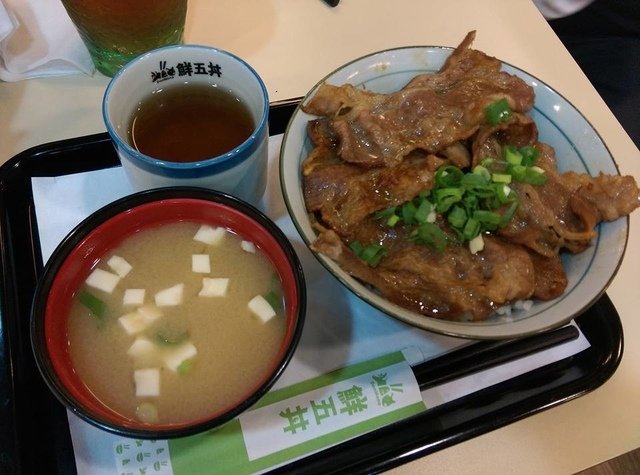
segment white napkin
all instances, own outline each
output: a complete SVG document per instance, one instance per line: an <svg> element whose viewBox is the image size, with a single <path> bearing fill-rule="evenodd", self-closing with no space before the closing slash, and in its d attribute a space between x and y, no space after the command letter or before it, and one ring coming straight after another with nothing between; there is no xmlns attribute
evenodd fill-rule
<svg viewBox="0 0 640 475"><path fill-rule="evenodd" d="M59 0L0 0L0 81L15 81L31 78L85 73L91 75L95 69L89 54L76 29Z"/></svg>

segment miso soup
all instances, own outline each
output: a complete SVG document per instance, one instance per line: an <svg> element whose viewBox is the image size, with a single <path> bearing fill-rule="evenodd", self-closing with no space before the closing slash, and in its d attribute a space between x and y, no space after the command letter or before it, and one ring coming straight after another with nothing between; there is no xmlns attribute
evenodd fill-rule
<svg viewBox="0 0 640 475"><path fill-rule="evenodd" d="M181 222L145 230L125 239L121 245L97 263L73 302L68 327L70 355L76 370L87 386L105 405L125 416L145 422L178 423L205 417L239 402L270 374L285 334L286 327L281 282L269 258L249 240L223 228L210 227L193 222Z"/></svg>

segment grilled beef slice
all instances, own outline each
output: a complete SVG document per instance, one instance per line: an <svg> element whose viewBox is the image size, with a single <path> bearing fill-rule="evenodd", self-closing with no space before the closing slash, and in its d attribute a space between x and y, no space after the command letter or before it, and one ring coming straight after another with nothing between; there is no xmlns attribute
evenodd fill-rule
<svg viewBox="0 0 640 475"><path fill-rule="evenodd" d="M484 110L487 105L501 98L506 98L514 111L524 113L532 108L534 97L532 89L519 77L500 71L500 62L480 52L469 49L471 41L464 41L454 52L455 61L447 62L438 73L415 77L407 86L397 92L389 94L376 94L357 88L350 84L339 86L323 84L303 109L307 113L330 118L331 128L337 139L338 153L343 160L367 167L392 166L400 162L416 148L433 154L473 135L485 121Z"/></svg>
<svg viewBox="0 0 640 475"><path fill-rule="evenodd" d="M535 276L532 262L528 254L522 247L505 242L498 238L487 237L483 253L472 255L464 245L449 245L442 254L423 245L413 245L406 241L404 246L394 247L375 270L356 257L335 232L328 230L321 233L313 245L314 250L332 258L347 272L356 278L374 287L383 297L400 306L424 315L442 319L482 320L506 303L531 297L535 289Z"/></svg>

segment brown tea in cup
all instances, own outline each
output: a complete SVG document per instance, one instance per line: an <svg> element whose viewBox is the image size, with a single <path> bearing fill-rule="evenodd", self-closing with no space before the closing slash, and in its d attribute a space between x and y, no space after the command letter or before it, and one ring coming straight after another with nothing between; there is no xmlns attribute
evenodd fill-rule
<svg viewBox="0 0 640 475"><path fill-rule="evenodd" d="M248 108L240 99L229 92L206 84L178 84L157 90L142 100L132 114L127 131L127 137L130 144L141 153L160 160L176 162L195 162L215 157L231 151L246 140L255 128L255 123Z"/></svg>

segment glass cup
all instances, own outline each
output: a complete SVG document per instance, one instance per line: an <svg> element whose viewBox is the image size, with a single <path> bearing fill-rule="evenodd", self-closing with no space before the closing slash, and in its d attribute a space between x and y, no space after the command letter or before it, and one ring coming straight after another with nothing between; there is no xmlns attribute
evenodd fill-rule
<svg viewBox="0 0 640 475"><path fill-rule="evenodd" d="M88 49L97 70L108 76L112 76L127 62L145 52L162 46L182 43L187 6L187 0L61 0L65 8Z"/></svg>

